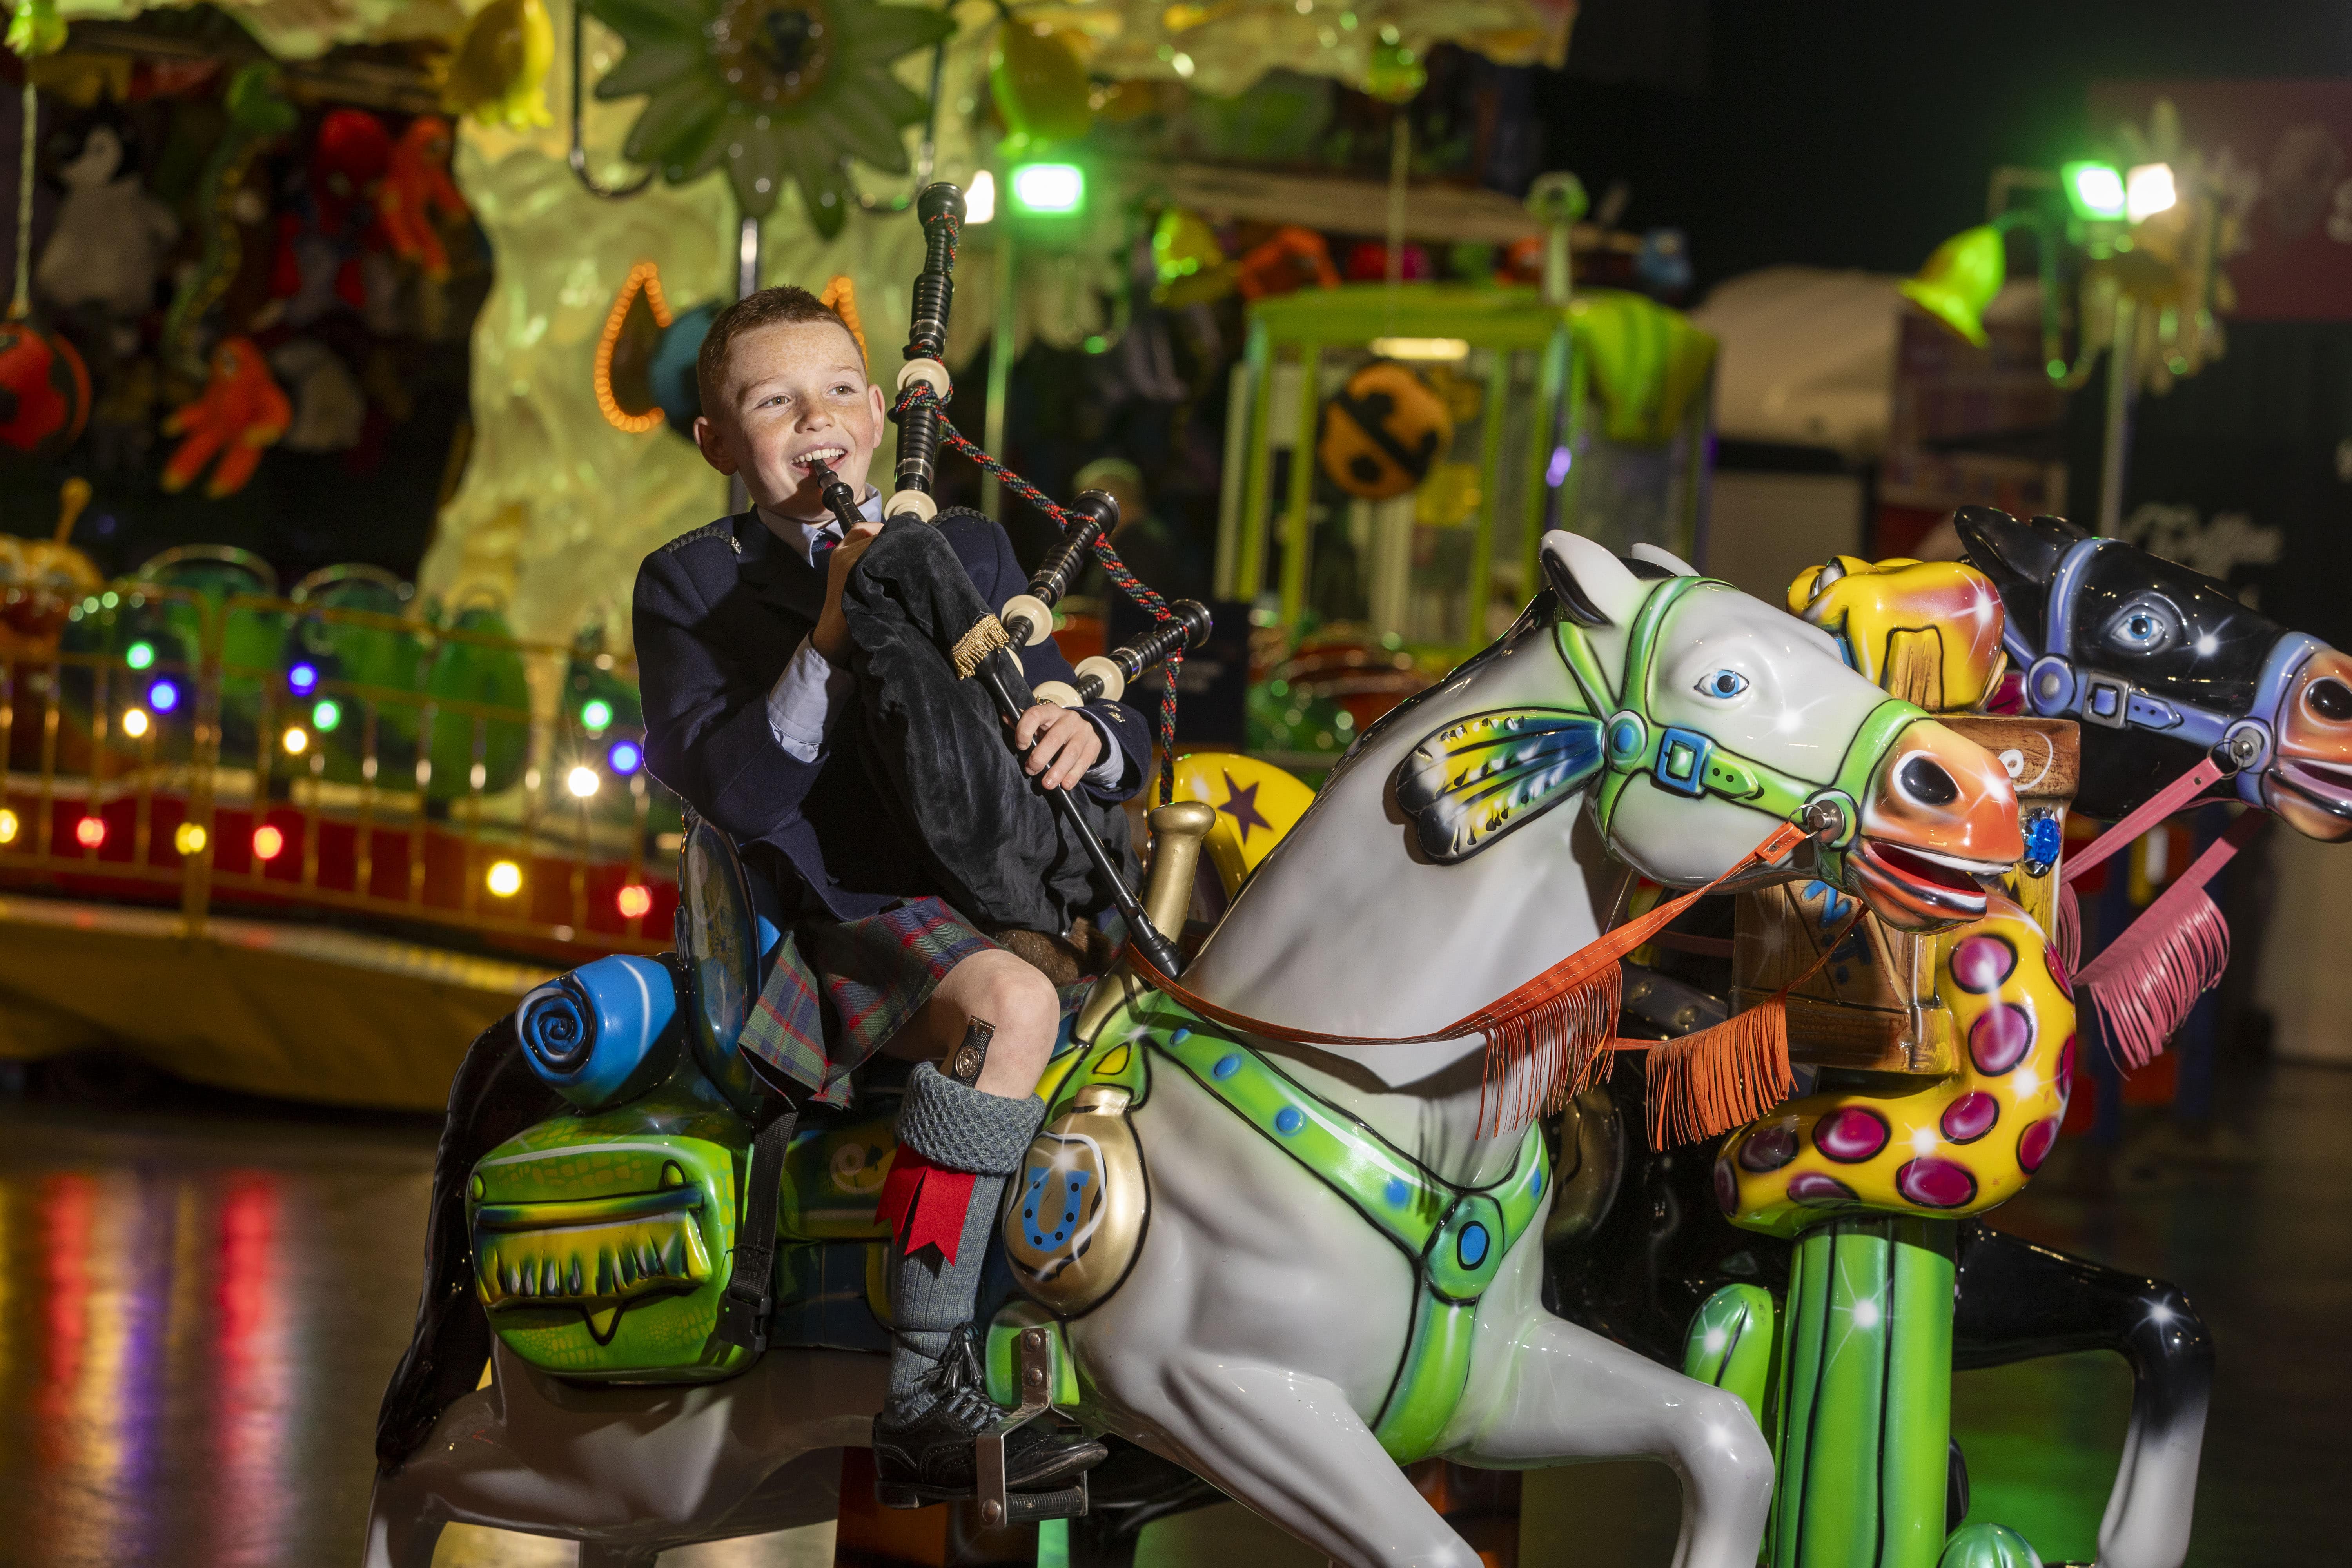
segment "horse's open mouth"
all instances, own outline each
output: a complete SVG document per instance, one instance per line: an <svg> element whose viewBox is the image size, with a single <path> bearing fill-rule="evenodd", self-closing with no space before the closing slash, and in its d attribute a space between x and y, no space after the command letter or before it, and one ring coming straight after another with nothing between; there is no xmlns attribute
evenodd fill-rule
<svg viewBox="0 0 2352 1568"><path fill-rule="evenodd" d="M2339 817L2352 819L2352 766L2279 755L2270 765L2273 780L2324 811Z"/></svg>
<svg viewBox="0 0 2352 1568"><path fill-rule="evenodd" d="M1988 911L1988 896L1979 879L1996 876L2007 868L1864 837L1858 839L1849 858L1864 885L1864 890L1883 916L1921 918L1936 921L1979 919Z"/></svg>

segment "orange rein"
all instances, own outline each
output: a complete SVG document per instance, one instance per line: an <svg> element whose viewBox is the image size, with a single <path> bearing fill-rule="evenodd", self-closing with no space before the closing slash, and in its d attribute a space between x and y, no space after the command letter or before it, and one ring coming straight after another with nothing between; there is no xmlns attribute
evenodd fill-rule
<svg viewBox="0 0 2352 1568"><path fill-rule="evenodd" d="M1740 1026L1748 1014L1681 1042L1613 1041L1622 994L1621 960L1670 923L1695 901L1750 866L1774 864L1807 837L1805 829L1784 823L1735 864L1711 881L1601 935L1493 1002L1438 1030L1407 1037L1379 1037L1322 1033L1276 1024L1222 1007L1161 973L1130 943L1127 955L1135 973L1202 1016L1235 1029L1289 1043L1321 1046L1360 1046L1434 1043L1478 1033L1487 1043L1484 1085L1541 1053L1550 1055L1549 1070L1521 1088L1515 1125L1559 1107L1594 1080L1603 1052L1611 1048L1645 1048L1654 1044L1687 1045ZM1785 1021L1774 1031L1767 1019L1757 1022L1778 1038L1779 1081L1788 1076ZM1695 1047L1683 1055L1700 1077L1717 1054ZM1739 1105L1753 1098L1753 1092L1732 1097ZM1721 1094L1706 1093L1706 1101L1724 1100ZM1769 1004L1754 1012L1780 1013Z"/></svg>

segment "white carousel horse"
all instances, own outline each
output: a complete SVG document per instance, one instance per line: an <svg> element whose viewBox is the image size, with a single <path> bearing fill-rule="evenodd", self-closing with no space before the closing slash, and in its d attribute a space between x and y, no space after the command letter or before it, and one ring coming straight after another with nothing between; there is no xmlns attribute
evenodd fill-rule
<svg viewBox="0 0 2352 1568"><path fill-rule="evenodd" d="M1550 1198L1539 1139L1523 1126L1497 1133L1495 1106L1552 1086L1558 1047L1520 1058L1501 1084L1486 1082L1481 1037L1318 1051L1235 1034L1149 994L1104 1023L1087 1059L1097 1072L1152 1072L1129 1119L1150 1173L1150 1222L1108 1297L1066 1325L1078 1394L1068 1413L1176 1461L1339 1563L1475 1568L1479 1559L1402 1475L1397 1460L1431 1455L1505 1469L1639 1454L1664 1460L1685 1489L1677 1568L1752 1568L1773 1488L1770 1451L1741 1403L1542 1310L1541 1223ZM1973 879L2018 858L2015 798L1998 763L1848 669L1822 633L1652 552L1642 576L1593 542L1554 531L1541 552L1563 613L1529 616L1499 645L1372 731L1239 900L1185 982L1219 1006L1332 1032L1391 1038L1444 1029L1596 937L1594 836L1575 831L1586 798L1610 847L1660 879L1703 884L1738 865L1776 819L1829 823L1815 872L1839 879L1904 923L1982 910ZM367 1542L368 1568L426 1568L442 1525L454 1521L578 1540L584 1564L645 1563L667 1545L771 1529L824 1506L805 1494L820 1450L864 1443L884 1376L878 1356L773 1349L740 1377L690 1387L578 1389L528 1366L500 1345L490 1386L457 1400L407 1462L378 1479ZM1375 1215L1382 1184L1303 1173L1304 1145L1354 1138L1353 1153L1385 1168L1388 1204L1438 1194L1420 1222ZM1419 1223L1420 1257L1398 1244Z"/></svg>

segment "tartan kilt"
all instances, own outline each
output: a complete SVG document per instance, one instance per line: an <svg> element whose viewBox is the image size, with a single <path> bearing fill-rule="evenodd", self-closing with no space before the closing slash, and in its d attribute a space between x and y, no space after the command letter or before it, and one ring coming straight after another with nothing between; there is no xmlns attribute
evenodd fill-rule
<svg viewBox="0 0 2352 1568"><path fill-rule="evenodd" d="M898 903L873 916L845 921L817 917L796 921L786 933L741 1036L741 1045L765 1076L794 1084L822 1104L846 1105L850 1097L849 1075L911 1020L953 966L974 953L1001 945L975 929L942 900L929 896Z"/></svg>

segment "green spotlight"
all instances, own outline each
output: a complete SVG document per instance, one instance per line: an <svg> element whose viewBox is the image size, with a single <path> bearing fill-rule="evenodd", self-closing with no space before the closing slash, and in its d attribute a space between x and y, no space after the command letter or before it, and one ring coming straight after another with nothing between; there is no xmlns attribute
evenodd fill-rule
<svg viewBox="0 0 2352 1568"><path fill-rule="evenodd" d="M131 644L125 652L125 660L131 669L142 671L153 665L156 656L155 649L152 644L142 640Z"/></svg>
<svg viewBox="0 0 2352 1568"><path fill-rule="evenodd" d="M580 718L583 728L592 732L600 731L610 726L614 720L614 710L610 703L601 699L592 699L583 704L580 710Z"/></svg>
<svg viewBox="0 0 2352 1568"><path fill-rule="evenodd" d="M313 728L321 732L331 732L339 726L341 715L339 704L330 699L321 699L314 706L311 711L311 723Z"/></svg>
<svg viewBox="0 0 2352 1568"><path fill-rule="evenodd" d="M2063 163L2060 173L2069 204L2077 218L2108 220L2124 218L2126 208L2126 191L2122 174L2113 165L2100 161L2082 160Z"/></svg>
<svg viewBox="0 0 2352 1568"><path fill-rule="evenodd" d="M1033 163L1015 168L1010 180L1014 206L1025 214L1043 216L1070 215L1082 211L1086 199L1086 178L1083 169L1070 163Z"/></svg>

